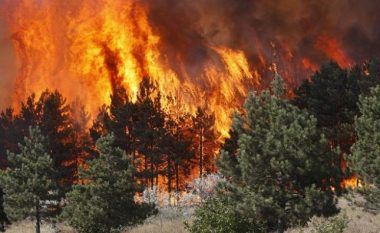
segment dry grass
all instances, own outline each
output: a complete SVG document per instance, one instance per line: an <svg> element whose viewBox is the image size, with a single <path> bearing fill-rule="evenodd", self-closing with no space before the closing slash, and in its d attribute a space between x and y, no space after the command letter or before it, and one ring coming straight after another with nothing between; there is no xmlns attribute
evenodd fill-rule
<svg viewBox="0 0 380 233"><path fill-rule="evenodd" d="M184 227L183 219L175 219L169 220L165 220L152 222L150 223L146 223L142 225L138 226L126 231L126 233L175 233L188 233L188 232Z"/></svg>
<svg viewBox="0 0 380 233"><path fill-rule="evenodd" d="M193 210L192 208L181 209L177 208L164 208L159 210L159 214L153 217L146 220L144 224L135 227L126 231L126 233L183 233L189 233L185 228L184 223L185 221L190 220Z"/></svg>
<svg viewBox="0 0 380 233"><path fill-rule="evenodd" d="M35 233L35 222L29 221L30 220L25 220L21 222L13 223L6 231L6 233ZM41 228L41 233L57 233L55 232L64 233L75 233L75 231L70 227L65 224L62 223L58 224L55 228L52 224L46 223L42 223Z"/></svg>
<svg viewBox="0 0 380 233"><path fill-rule="evenodd" d="M189 233L185 230L184 221L190 220L193 212L192 208L183 209L173 208L161 208L159 214L148 219L141 225L126 230L125 233ZM354 206L345 199L341 198L339 202L339 205L342 211L348 216L349 222L348 226L344 232L347 233L380 233L380 214L375 215L365 211L360 207ZM17 223L15 223L5 232L10 233L34 233L35 231L33 222L29 221L24 221ZM42 233L54 233L58 232L63 233L75 233L71 228L62 223L57 225L56 229L61 231L56 231L50 224L42 224ZM304 233L312 233L312 223L320 223L325 220L321 218L313 218L308 227L302 228ZM287 233L300 233L301 228L287 230Z"/></svg>
<svg viewBox="0 0 380 233"><path fill-rule="evenodd" d="M342 214L344 213L347 215L349 222L347 227L344 231L344 233L380 233L380 214L376 215L363 210L363 208L356 206L352 205L350 202L343 198L341 198L338 204L341 209ZM312 233L313 231L312 224L322 224L325 219L321 218L313 218L309 223L308 227L292 229L288 230L287 233L297 233L301 232L308 233Z"/></svg>

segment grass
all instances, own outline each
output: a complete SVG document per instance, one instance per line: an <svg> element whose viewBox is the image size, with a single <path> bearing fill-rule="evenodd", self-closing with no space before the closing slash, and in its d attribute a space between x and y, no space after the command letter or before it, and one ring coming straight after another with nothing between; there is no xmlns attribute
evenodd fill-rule
<svg viewBox="0 0 380 233"><path fill-rule="evenodd" d="M6 231L6 233L35 233L35 222L28 220L24 220L24 221L13 223ZM63 223L58 224L54 227L52 224L46 223L43 222L41 226L41 233L75 233L75 231L70 227Z"/></svg>
<svg viewBox="0 0 380 233"><path fill-rule="evenodd" d="M191 216L193 212L193 208L171 208L168 207L160 209L159 214L148 219L142 224L126 230L125 233L187 233L184 227L184 221L191 220ZM339 206L343 212L347 215L349 222L347 227L343 233L380 233L380 214L375 215L371 213L364 211L363 208L357 206L353 206L350 202L343 198L339 199ZM10 233L35 233L34 222L28 221L23 221L18 223L15 223L5 232ZM55 228L50 224L42 224L42 228L41 233L76 233L71 228L61 222ZM300 233L301 229L305 233L313 233L313 225L318 224L322 224L327 220L323 218L318 218L314 217L309 223L309 227L289 229L286 233Z"/></svg>
<svg viewBox="0 0 380 233"><path fill-rule="evenodd" d="M344 198L340 198L338 205L341 210L341 214L346 214L348 218L348 225L344 232L345 233L380 233L380 214L375 215L366 211L361 207L352 205L349 201ZM319 218L315 217L310 220L307 227L290 229L285 233L301 233L299 232L308 233L315 233L313 225L324 224L326 220L325 218Z"/></svg>
<svg viewBox="0 0 380 233"><path fill-rule="evenodd" d="M172 232L179 233L188 233L184 226L184 221L187 221L191 219L192 211L193 213L193 208L172 208L166 207L168 208L161 208L158 214L155 216L146 220L143 224L129 229L124 233L174 233Z"/></svg>

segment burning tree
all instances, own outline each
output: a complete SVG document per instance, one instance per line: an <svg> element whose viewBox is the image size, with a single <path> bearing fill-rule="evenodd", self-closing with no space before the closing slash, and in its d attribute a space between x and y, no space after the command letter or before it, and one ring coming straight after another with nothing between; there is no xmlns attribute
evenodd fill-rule
<svg viewBox="0 0 380 233"><path fill-rule="evenodd" d="M175 181L176 192L184 186L180 182L182 176L188 174L193 161L194 154L191 149L193 134L189 128L191 128L191 119L190 115L182 114L167 113L163 110L161 94L157 88L156 84L146 77L140 86L139 94L135 102L129 99L125 89L117 83L114 88L115 92L111 97L111 103L109 110L103 109L100 113L91 130L94 140L103 134L112 132L115 136L115 141L116 145L132 156L134 165L137 171L135 176L147 186L151 187L164 184L160 180L167 178L167 185L169 192L173 189L172 183Z"/></svg>
<svg viewBox="0 0 380 233"><path fill-rule="evenodd" d="M324 133L329 141L329 145L333 148L339 147L341 151L341 168L345 176L342 182L342 186L346 185L347 178L352 181L352 186L356 185L356 176L350 171L350 167L346 163L343 153L349 156L351 147L357 138L354 122L355 117L360 115L359 109L357 103L359 99L359 95L368 95L370 88L375 86L380 83L380 77L379 62L376 60L371 60L361 65L357 65L350 69L344 69L334 62L327 63L321 66L320 70L313 75L310 80L305 80L300 87L295 90L296 97L291 101L301 109L305 109L317 118L317 126L320 131ZM339 186L334 188L338 191L342 188Z"/></svg>
<svg viewBox="0 0 380 233"><path fill-rule="evenodd" d="M215 124L215 115L207 113L206 108L202 108L198 107L196 114L193 118L194 134L194 149L196 156L198 160L199 172L199 176L201 179L205 172L210 172L214 170L213 163L213 156L217 147L218 147L214 128Z"/></svg>
<svg viewBox="0 0 380 233"><path fill-rule="evenodd" d="M167 188L169 195L169 199L171 198L171 194L173 189L173 181L175 181L175 190L178 204L179 198L180 184L183 184L185 182L181 182L181 177L190 173L190 170L194 163L194 153L192 149L192 143L190 131L191 123L191 117L188 115L179 116L171 117L167 119L165 127L167 131L165 138L164 145L167 156L166 166L167 184Z"/></svg>
<svg viewBox="0 0 380 233"><path fill-rule="evenodd" d="M79 133L78 129L74 129L74 120L71 107L63 96L57 91L51 92L46 89L37 100L33 93L22 105L20 112L16 117L15 123L16 129L19 134L19 138L27 134L27 130L29 126L38 126L41 130L42 133L48 137L47 144L47 149L53 160L54 167L57 171L55 179L59 186L60 196L64 197L65 193L70 190L71 186L77 179L78 158L86 148L77 137Z"/></svg>
<svg viewBox="0 0 380 233"><path fill-rule="evenodd" d="M237 114L234 118L233 131L237 133L237 148L233 154L228 151L222 151L218 163L221 173L226 176L229 181L219 188L218 196L220 201L225 202L225 206L230 206L238 216L256 226L264 227L261 231L266 232L277 229L280 233L287 227L300 222L304 223L312 216L316 214L333 214L336 210L334 196L331 186L339 185L339 180L331 179L339 173L339 162L337 154L329 150L326 139L318 133L316 119L309 114L293 106L285 100L278 97L279 93L271 95L267 90L260 94L250 94L244 105L245 110L244 114ZM212 218L214 212L220 212L215 210L204 216ZM198 226L194 226L193 232L203 232L196 230Z"/></svg>
<svg viewBox="0 0 380 233"><path fill-rule="evenodd" d="M351 146L355 139L355 134L353 125L354 117L358 112L357 103L360 92L359 83L359 79L349 74L348 70L341 68L335 61L322 65L320 70L313 75L310 80L305 80L300 87L295 90L296 95L293 101L294 104L302 109L305 109L317 119L317 126L327 137L331 146L336 148L338 145L343 152L348 153Z"/></svg>

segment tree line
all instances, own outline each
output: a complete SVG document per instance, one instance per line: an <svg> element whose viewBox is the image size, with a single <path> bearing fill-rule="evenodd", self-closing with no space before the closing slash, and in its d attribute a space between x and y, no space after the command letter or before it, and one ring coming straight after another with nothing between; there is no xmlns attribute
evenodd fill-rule
<svg viewBox="0 0 380 233"><path fill-rule="evenodd" d="M373 106L376 101L376 89L370 89L380 84L380 64L375 60L344 70L333 61L324 65L310 78L306 80L294 91L295 97L289 100L285 95L284 83L277 74L270 90L257 91L249 95L241 111L235 114L229 137L221 146L217 141L214 128L214 115L204 108L199 108L194 116L179 113L174 99L163 96L149 78L143 78L136 101L130 100L123 86L114 87L110 106L102 106L93 123L79 100L69 104L59 92L44 91L38 99L33 94L23 103L18 114L11 107L0 113L0 144L1 188L5 191L4 206L0 210L1 217L5 212L12 221L32 215L36 220L36 231L39 232L41 215L46 215L45 207L55 203L55 210L80 232L111 232L139 222L156 211L153 206L135 202L133 198L136 192L141 192L142 188L157 185L163 179L169 193L183 189L185 176L196 168L201 178L205 173L216 171L212 158L218 147L222 148L217 164L219 170L228 180L218 188L217 197L207 201L196 211L194 223L188 228L193 232L250 232L282 231L292 225L306 222L312 215L331 215L337 212L335 197L343 192L342 181L356 174L363 183L377 184L378 167L377 144L368 149L369 140L375 140L376 131L368 133L368 126L377 129L377 111ZM163 109L162 98L173 102L174 110ZM374 206L378 205L371 189L362 192L371 194L368 200ZM369 162L375 165L364 170ZM372 153L373 157L364 156Z"/></svg>
<svg viewBox="0 0 380 233"><path fill-rule="evenodd" d="M10 107L0 113L0 168L4 170L15 169L18 163L13 160L13 153L28 156L18 144L37 136L32 132L36 130L45 137L44 150L51 158L54 172L51 178L56 185L56 194L48 197L59 201L66 199L67 193L73 191L73 185L85 184L88 179L80 177L82 167L89 168L92 159L97 158L102 154L95 142L112 134L112 147L118 148L131 157L130 162L133 169L133 180L143 187L151 187L157 185L161 178L161 187L166 188L169 193L178 192L186 188L186 180L191 171L198 171L199 176L215 170L213 159L219 145L214 127L215 116L206 107L197 109L196 115L184 114L165 111L161 103L161 98L168 98L168 101L175 101L166 97L162 97L156 86L148 77L141 84L137 101L133 102L129 99L126 90L121 86L117 86L111 97L111 106L102 106L94 121L90 123L90 117L81 102L77 100L69 104L65 98L57 91L52 92L45 90L38 99L33 93L21 106L20 111L16 113L14 109ZM21 218L19 214L10 214L11 219L15 220ZM142 190L136 188L134 193ZM57 212L62 211L58 205Z"/></svg>
<svg viewBox="0 0 380 233"><path fill-rule="evenodd" d="M340 67L334 62L324 64L311 78L306 80L294 91L295 97L289 100L284 97L284 83L277 74L269 90L251 93L245 101L244 110L234 116L230 139L224 143L217 163L219 170L228 180L218 186L216 196L212 198L196 209L192 224L187 224L188 231L196 233L217 232L284 232L287 228L305 224L313 216L330 216L336 214L339 210L336 205L338 196L346 191L341 181L355 175L361 185L354 189L365 197L367 210L380 211L379 173L380 169L379 137L380 115L379 89L380 79L380 64L374 59L362 65L357 65L347 70Z"/></svg>

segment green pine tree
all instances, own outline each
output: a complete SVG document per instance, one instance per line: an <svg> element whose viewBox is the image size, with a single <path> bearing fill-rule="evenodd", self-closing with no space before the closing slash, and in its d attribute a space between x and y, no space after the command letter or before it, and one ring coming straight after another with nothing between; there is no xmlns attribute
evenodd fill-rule
<svg viewBox="0 0 380 233"><path fill-rule="evenodd" d="M281 94L271 95L269 91L265 91L260 95L253 93L249 95L244 105L245 113L234 116L233 130L237 135L237 150L232 146L228 151L222 151L218 163L221 173L227 177L229 182L219 188L218 195L223 197L228 196L228 205L234 207L237 214L245 219L252 221L252 226L265 226L263 231L261 227L257 232L276 230L281 233L286 228L295 224L304 223L313 215L326 214L333 214L336 210L334 194L330 186L336 186L339 180L330 179L340 173L338 155L328 149L326 139L318 133L316 119L304 111L300 110L281 98Z"/></svg>
<svg viewBox="0 0 380 233"><path fill-rule="evenodd" d="M0 169L5 169L7 166L7 152L8 150L13 151L17 150L17 143L24 137L20 137L20 132L17 127L16 124L16 117L12 108L8 108L6 109L0 113Z"/></svg>
<svg viewBox="0 0 380 233"><path fill-rule="evenodd" d="M29 137L26 137L23 144L19 144L20 153L17 154L13 153L8 153L9 166L7 170L3 172L1 177L5 193L4 204L5 211L12 220L19 220L30 216L35 217L36 223L36 232L39 233L40 230L42 207L48 201L52 200L55 193L56 195L56 185L54 179L54 167L52 158L47 152L47 145L46 140L39 129L30 127L29 132Z"/></svg>
<svg viewBox="0 0 380 233"><path fill-rule="evenodd" d="M57 181L61 197L63 197L70 188L76 177L77 165L76 161L79 155L76 150L74 138L76 133L73 126L74 122L69 104L67 104L66 99L57 91L51 92L48 89L41 94L37 101L34 94L29 97L26 102L22 104L20 113L15 121L17 129L24 136L28 134L28 126L38 126L43 134L47 136L47 152L51 155L56 171L57 171L55 180Z"/></svg>
<svg viewBox="0 0 380 233"><path fill-rule="evenodd" d="M143 220L153 211L153 207L149 205L135 203L134 198L135 193L141 191L141 187L134 181L133 177L134 169L131 165L130 158L119 148L114 146L115 140L113 135L102 137L97 141L96 146L100 156L89 161L87 169L81 169L79 176L82 182L74 186L72 191L67 194L67 205L64 207L63 216L79 233L91 233L96 232L101 233L120 232L123 227L135 224Z"/></svg>
<svg viewBox="0 0 380 233"><path fill-rule="evenodd" d="M367 201L367 207L376 210L380 210L380 85L371 90L371 94L368 97L360 96L359 107L362 116L355 118L355 128L359 138L352 148L352 156L350 156L350 163L351 167L356 173L364 186L360 189Z"/></svg>

